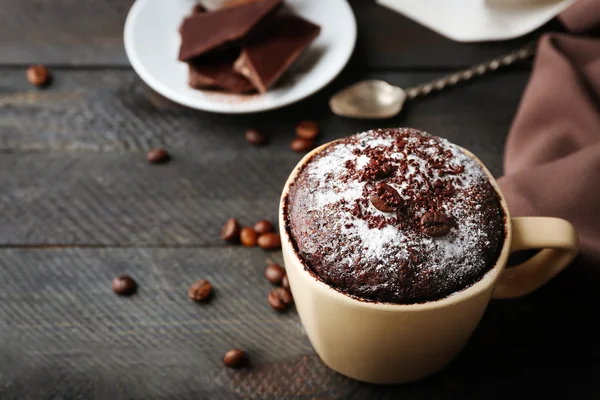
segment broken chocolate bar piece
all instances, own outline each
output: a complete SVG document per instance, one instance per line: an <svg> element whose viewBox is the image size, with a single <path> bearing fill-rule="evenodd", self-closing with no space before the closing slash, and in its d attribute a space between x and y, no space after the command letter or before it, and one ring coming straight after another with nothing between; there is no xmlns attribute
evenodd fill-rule
<svg viewBox="0 0 600 400"><path fill-rule="evenodd" d="M190 87L197 89L220 89L232 93L243 93L250 92L255 90L252 84L245 78L241 75L233 71L233 63L240 53L240 49L233 49L226 51L216 52L206 57L198 57L188 63L189 73L189 78L188 83ZM208 12L199 2L193 9L193 13L198 14Z"/></svg>
<svg viewBox="0 0 600 400"><path fill-rule="evenodd" d="M189 86L196 89L221 89L227 92L234 93L246 93L255 91L254 86L243 76L237 73L233 69L233 62L239 53L239 50L234 53L230 51L226 53L213 56L208 59L201 59L193 61L189 63Z"/></svg>
<svg viewBox="0 0 600 400"><path fill-rule="evenodd" d="M213 50L225 47L251 36L254 30L259 28L259 23L275 12L281 5L283 0L262 0L251 2L240 6L222 9L211 12L193 14L185 19L180 29L182 40L179 55L179 61L187 61Z"/></svg>
<svg viewBox="0 0 600 400"><path fill-rule="evenodd" d="M198 4L195 4L191 11L190 15L201 14L207 12L207 9L200 3L196 3ZM182 31L182 24L181 24L178 29L178 31L181 35Z"/></svg>
<svg viewBox="0 0 600 400"><path fill-rule="evenodd" d="M275 18L270 26L268 31L243 46L241 56L235 61L234 70L248 78L259 92L265 93L281 76L319 34L320 27L302 18L292 15L283 15Z"/></svg>

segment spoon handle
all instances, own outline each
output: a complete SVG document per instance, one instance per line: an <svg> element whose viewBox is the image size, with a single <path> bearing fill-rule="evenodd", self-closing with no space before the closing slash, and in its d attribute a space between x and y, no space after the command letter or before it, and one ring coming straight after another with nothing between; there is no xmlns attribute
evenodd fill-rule
<svg viewBox="0 0 600 400"><path fill-rule="evenodd" d="M449 74L441 78L409 88L405 90L408 99L412 99L419 96L423 96L427 95L433 91L439 91L449 86L453 86L459 82L468 81L475 77L480 76L488 72L494 71L501 67L509 66L519 61L527 59L534 55L535 51L534 45L530 44L520 49L480 64L476 65L464 70Z"/></svg>

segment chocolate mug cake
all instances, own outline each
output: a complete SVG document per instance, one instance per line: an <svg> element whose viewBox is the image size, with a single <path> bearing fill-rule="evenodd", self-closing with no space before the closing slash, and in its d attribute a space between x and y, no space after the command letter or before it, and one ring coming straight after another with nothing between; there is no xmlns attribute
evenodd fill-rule
<svg viewBox="0 0 600 400"><path fill-rule="evenodd" d="M411 304L437 300L464 289L476 282L495 265L505 240L505 216L497 193L479 163L448 141L414 129L382 129L365 132L333 142L309 159L291 184L283 203L285 226L294 248L306 269L331 287L347 295L367 301Z"/></svg>

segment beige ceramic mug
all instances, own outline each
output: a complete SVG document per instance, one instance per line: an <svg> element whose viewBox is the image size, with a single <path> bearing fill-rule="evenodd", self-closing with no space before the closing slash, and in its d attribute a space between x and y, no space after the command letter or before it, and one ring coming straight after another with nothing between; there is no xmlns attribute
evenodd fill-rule
<svg viewBox="0 0 600 400"><path fill-rule="evenodd" d="M442 299L421 304L403 305L360 301L336 291L307 271L294 249L287 231L283 211L284 200L300 169L314 153L321 151L327 145L323 145L305 156L296 167L286 182L282 195L279 214L283 256L291 289L300 318L312 345L324 363L337 372L360 381L385 384L403 383L419 379L438 371L449 363L466 344L492 298L511 298L528 294L543 285L568 265L576 255L578 248L577 234L570 223L562 219L537 217L511 218L504 198L494 178L478 159L468 151L462 150L481 165L499 195L506 217L506 239L495 266L473 285ZM526 249L542 249L536 256L517 266L504 270L510 252Z"/></svg>

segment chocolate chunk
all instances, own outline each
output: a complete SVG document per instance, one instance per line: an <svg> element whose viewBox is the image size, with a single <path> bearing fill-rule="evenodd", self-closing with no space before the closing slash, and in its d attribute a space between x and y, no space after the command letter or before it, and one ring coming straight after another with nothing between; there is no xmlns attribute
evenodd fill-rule
<svg viewBox="0 0 600 400"><path fill-rule="evenodd" d="M211 51L234 44L247 36L252 36L253 32L264 19L275 12L282 5L282 0L261 0L234 7L220 9L213 12L197 13L185 19L180 29L182 38L179 56L179 61L187 61Z"/></svg>
<svg viewBox="0 0 600 400"><path fill-rule="evenodd" d="M375 172L375 179L383 179L387 177L391 174L392 170L392 168L390 164L386 162L385 162L379 165Z"/></svg>
<svg viewBox="0 0 600 400"><path fill-rule="evenodd" d="M198 3L194 5L191 11L190 15L199 14L201 14L209 11L200 3ZM182 24L180 24L178 31L181 35L182 29Z"/></svg>
<svg viewBox="0 0 600 400"><path fill-rule="evenodd" d="M370 196L370 200L373 206L379 210L383 212L391 212L403 205L403 199L396 190L392 187L384 183L378 183L375 188L375 192Z"/></svg>
<svg viewBox="0 0 600 400"><path fill-rule="evenodd" d="M239 94L255 91L253 85L243 76L237 73L233 69L233 62L239 53L236 49L216 55L196 59L188 64L189 74L188 83L190 87L197 89L221 89L227 92Z"/></svg>
<svg viewBox="0 0 600 400"><path fill-rule="evenodd" d="M380 180L389 177L393 171L393 168L389 161L371 158L365 167L362 173L361 178L363 180Z"/></svg>
<svg viewBox="0 0 600 400"><path fill-rule="evenodd" d="M421 221L421 228L422 232L432 237L438 237L443 236L449 233L451 227L451 223L449 219L443 214L438 212L427 212L422 216Z"/></svg>
<svg viewBox="0 0 600 400"><path fill-rule="evenodd" d="M302 18L292 15L282 15L275 18L267 31L243 46L241 55L234 65L234 70L248 78L259 92L264 93L272 86L318 35L320 31L320 27Z"/></svg>

